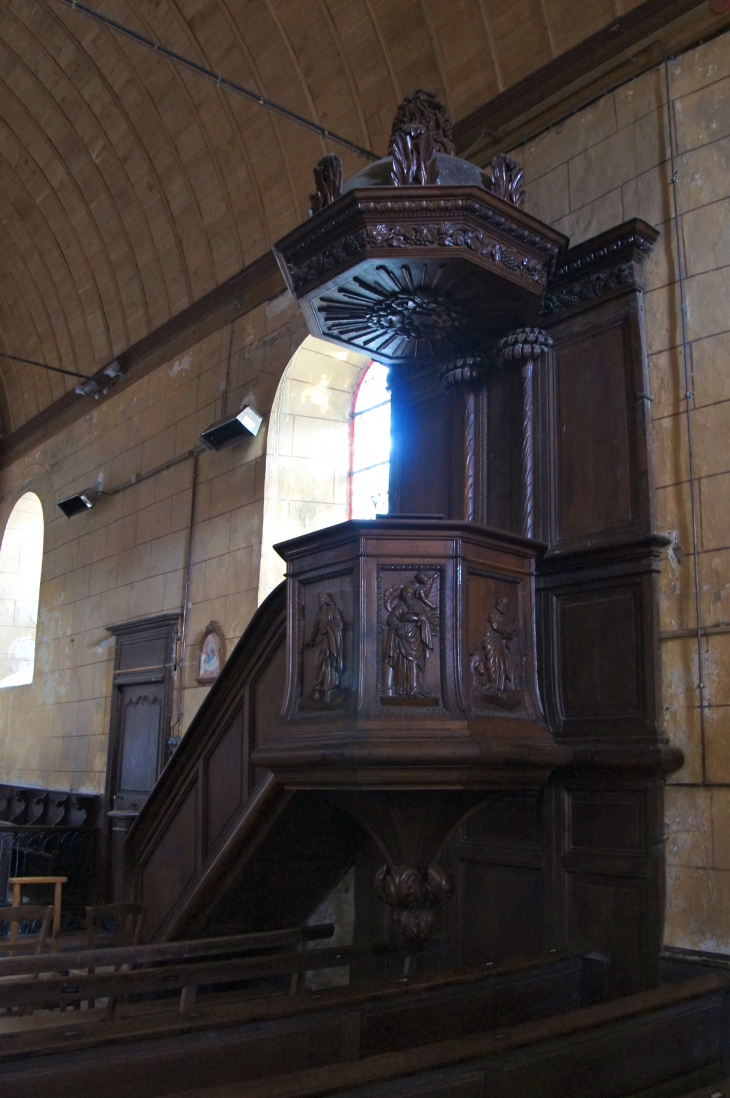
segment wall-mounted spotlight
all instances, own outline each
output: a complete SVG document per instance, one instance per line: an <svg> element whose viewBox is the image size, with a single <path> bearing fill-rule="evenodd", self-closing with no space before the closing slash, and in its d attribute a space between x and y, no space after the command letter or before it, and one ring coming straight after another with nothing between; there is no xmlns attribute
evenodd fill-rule
<svg viewBox="0 0 730 1098"><path fill-rule="evenodd" d="M236 416L225 418L215 423L201 433L200 442L207 450L218 451L245 438L256 436L263 421L262 417L249 406L244 406Z"/></svg>
<svg viewBox="0 0 730 1098"><path fill-rule="evenodd" d="M69 518L86 511L92 508L101 495L100 491L96 487L85 489L58 502L57 506L62 510L65 515Z"/></svg>
<svg viewBox="0 0 730 1098"><path fill-rule="evenodd" d="M126 376L116 359L104 368L103 373L113 381L122 381Z"/></svg>
<svg viewBox="0 0 730 1098"><path fill-rule="evenodd" d="M75 393L82 396L93 395L96 400L100 395L105 394L108 390L99 384L95 377L91 377L76 386L74 390Z"/></svg>

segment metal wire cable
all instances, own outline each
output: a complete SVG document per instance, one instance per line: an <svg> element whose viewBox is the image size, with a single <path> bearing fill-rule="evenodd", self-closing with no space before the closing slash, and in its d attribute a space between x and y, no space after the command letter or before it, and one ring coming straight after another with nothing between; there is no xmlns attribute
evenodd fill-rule
<svg viewBox="0 0 730 1098"><path fill-rule="evenodd" d="M62 368L51 366L51 365L24 358L0 351L0 356L16 362L32 365L50 371L86 380L90 380L90 376Z"/></svg>
<svg viewBox="0 0 730 1098"><path fill-rule="evenodd" d="M177 65L212 82L217 86L307 129L328 141L346 148L360 157L372 161L380 159L377 154L271 100L256 93L178 53L85 5L77 0L56 0L60 3L80 13L153 52L160 54Z"/></svg>

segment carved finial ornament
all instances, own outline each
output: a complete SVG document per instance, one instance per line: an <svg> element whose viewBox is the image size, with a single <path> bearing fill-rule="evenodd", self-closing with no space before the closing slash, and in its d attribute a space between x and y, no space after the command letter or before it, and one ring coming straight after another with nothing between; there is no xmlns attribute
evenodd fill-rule
<svg viewBox="0 0 730 1098"><path fill-rule="evenodd" d="M393 122L388 152L392 155L394 140L399 133L425 132L430 135L437 151L451 155L455 155L455 147L452 140L452 124L446 109L433 93L419 89L404 98L398 108Z"/></svg>
<svg viewBox="0 0 730 1098"><path fill-rule="evenodd" d="M517 162L507 154L498 154L491 161L492 177L492 192L498 197L518 207L523 207L525 199L524 172Z"/></svg>
<svg viewBox="0 0 730 1098"><path fill-rule="evenodd" d="M452 155L456 152L451 137L452 129L448 112L433 93L417 90L401 102L394 120L388 149L393 161L391 173L392 182L397 186L434 184L438 182L439 174L437 155L438 151Z"/></svg>
<svg viewBox="0 0 730 1098"><path fill-rule="evenodd" d="M314 169L315 191L310 197L311 208L309 212L311 217L338 199L342 195L343 167L340 157L334 154L328 154L317 163Z"/></svg>

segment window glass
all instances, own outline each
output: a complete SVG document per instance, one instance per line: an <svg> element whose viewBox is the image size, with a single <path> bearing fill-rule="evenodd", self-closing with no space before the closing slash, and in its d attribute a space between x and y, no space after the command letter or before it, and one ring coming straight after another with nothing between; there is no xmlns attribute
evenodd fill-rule
<svg viewBox="0 0 730 1098"><path fill-rule="evenodd" d="M388 368L374 361L367 368L355 392L352 414L352 440L350 482L350 518L372 519L379 513L387 513L390 457L390 419L391 415L390 396L387 386Z"/></svg>
<svg viewBox="0 0 730 1098"><path fill-rule="evenodd" d="M38 608L43 552L44 527L42 505L35 493L27 493L18 500L8 520L0 548L0 688L29 684L33 681Z"/></svg>

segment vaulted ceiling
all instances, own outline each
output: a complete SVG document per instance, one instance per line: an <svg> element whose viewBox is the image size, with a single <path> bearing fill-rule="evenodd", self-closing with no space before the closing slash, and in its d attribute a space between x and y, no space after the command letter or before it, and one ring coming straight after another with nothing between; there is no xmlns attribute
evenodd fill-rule
<svg viewBox="0 0 730 1098"><path fill-rule="evenodd" d="M224 91L53 0L0 0L0 350L89 374L267 250L272 242L307 216L312 166L327 149L317 136ZM89 4L140 33L384 155L392 117L401 96L420 86L439 92L456 121L638 4L640 0L88 0ZM0 412L4 434L18 428L75 384L73 379L0 359ZM343 153L346 177L363 164L353 154Z"/></svg>

